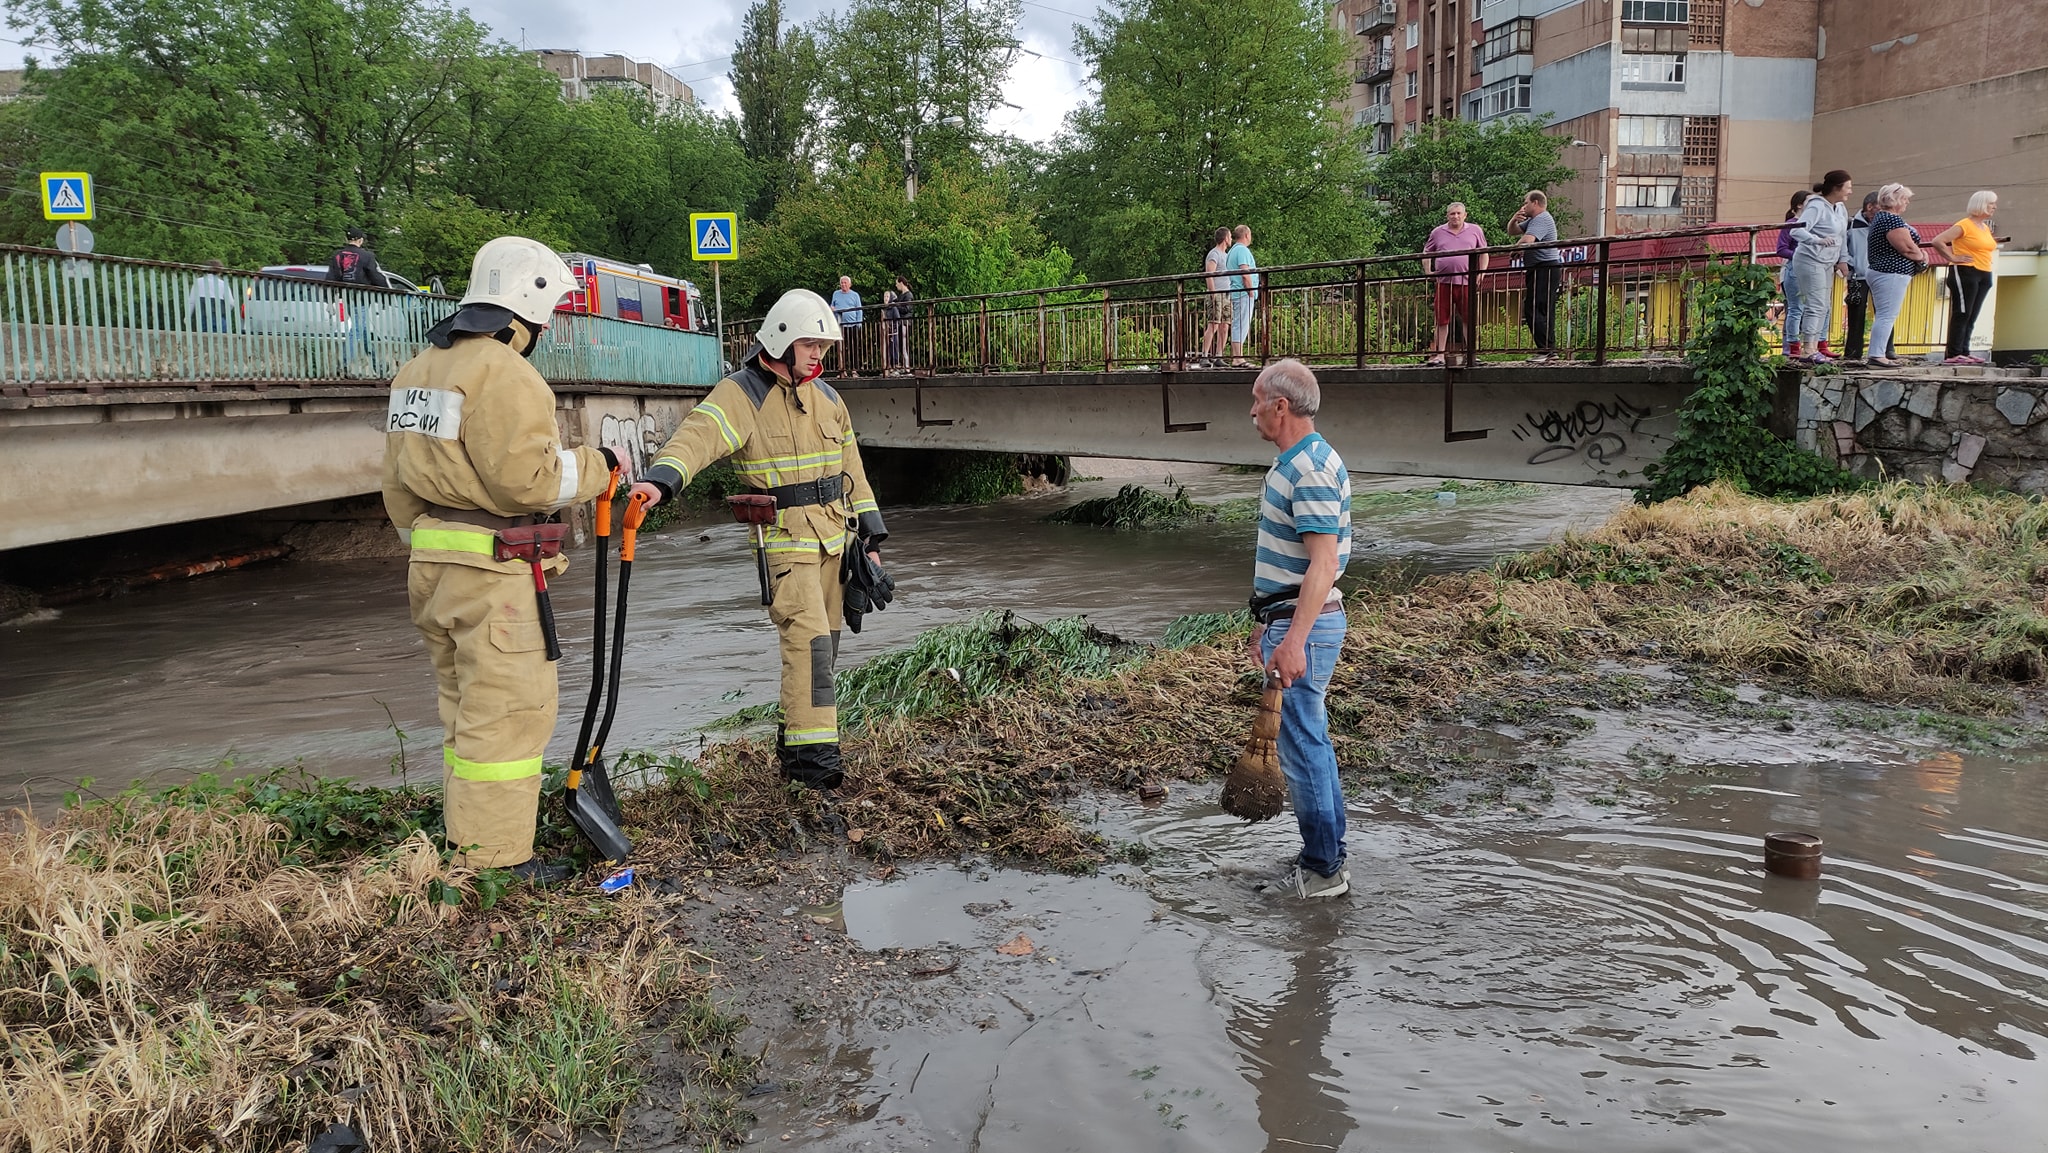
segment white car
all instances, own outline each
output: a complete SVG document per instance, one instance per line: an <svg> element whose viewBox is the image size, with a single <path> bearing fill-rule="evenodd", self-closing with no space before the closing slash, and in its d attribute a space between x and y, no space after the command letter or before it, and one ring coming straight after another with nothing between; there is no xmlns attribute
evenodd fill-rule
<svg viewBox="0 0 2048 1153"><path fill-rule="evenodd" d="M393 294L364 293L361 286L344 286L327 282L327 265L286 265L264 267L244 291L241 328L244 332L345 337L350 331L348 312L351 305L364 308L362 331L372 337L389 340L420 339L430 324L426 290L394 272L382 272ZM346 287L356 290L345 295L341 290Z"/></svg>

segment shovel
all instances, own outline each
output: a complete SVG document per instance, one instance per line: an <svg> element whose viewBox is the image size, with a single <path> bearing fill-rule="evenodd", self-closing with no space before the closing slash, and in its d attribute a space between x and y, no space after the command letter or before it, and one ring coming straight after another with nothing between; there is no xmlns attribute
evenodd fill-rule
<svg viewBox="0 0 2048 1153"><path fill-rule="evenodd" d="M609 812L598 795L583 788L586 766L595 767L594 781L604 781L604 797L610 798L609 782L603 776L601 761L602 748L614 721L623 659L623 633L631 569L639 528L644 521L646 499L637 495L631 498L624 516L620 560L619 594L606 680L605 715L587 752L571 766L566 787L565 805L572 822L597 851L610 861L624 862L631 853L631 842L619 828L615 807ZM608 530L608 502L599 505L601 522ZM600 670L593 666L593 690ZM593 710L586 709L586 721Z"/></svg>
<svg viewBox="0 0 2048 1153"><path fill-rule="evenodd" d="M753 525L762 605L766 606L772 603L769 573L766 559L764 526L774 522L777 505L775 497L767 494L740 494L727 497L729 508L737 522Z"/></svg>
<svg viewBox="0 0 2048 1153"><path fill-rule="evenodd" d="M595 571L596 582L593 604L593 629L594 641L590 688L580 727L573 766L582 766L581 792L588 794L616 824L621 815L617 800L601 758L601 748L592 749L591 739L599 705L603 698L607 664L606 629L605 620L608 585L608 551L613 503L620 473L614 468L608 487L594 508L596 542ZM614 633L622 636L624 625L623 587L620 613Z"/></svg>

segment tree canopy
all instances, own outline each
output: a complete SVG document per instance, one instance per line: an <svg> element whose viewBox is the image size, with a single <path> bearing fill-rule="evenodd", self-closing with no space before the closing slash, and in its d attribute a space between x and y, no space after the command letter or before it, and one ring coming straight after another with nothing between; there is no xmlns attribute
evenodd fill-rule
<svg viewBox="0 0 2048 1153"><path fill-rule="evenodd" d="M1262 264L1357 256L1370 250L1376 233L1360 139L1343 125L1333 104L1350 81L1343 67L1347 48L1319 0L1113 0L1096 28L1077 27L1077 48L1098 79L1099 95L1074 112L1054 148L1043 179L1047 230L1076 254L1091 277L1112 278L1196 269L1217 226L1250 223L1257 235Z"/></svg>
<svg viewBox="0 0 2048 1153"><path fill-rule="evenodd" d="M1549 191L1577 175L1558 161L1567 138L1544 132L1542 120L1512 117L1480 124L1462 120L1433 120L1425 122L1372 167L1371 181L1388 206L1387 249L1394 252L1419 252L1433 227L1444 222L1444 207L1455 200L1465 203L1469 219L1482 226L1493 243L1508 243L1504 228L1530 189ZM1564 199L1553 197L1548 207L1559 224L1560 235L1569 235L1578 215Z"/></svg>

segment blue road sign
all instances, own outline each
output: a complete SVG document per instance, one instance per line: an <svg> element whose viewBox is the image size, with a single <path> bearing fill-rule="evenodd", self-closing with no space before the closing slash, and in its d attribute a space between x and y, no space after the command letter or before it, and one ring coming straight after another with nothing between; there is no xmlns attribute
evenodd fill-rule
<svg viewBox="0 0 2048 1153"><path fill-rule="evenodd" d="M736 230L737 213L692 213L691 217L693 258L700 261L733 260L737 258Z"/></svg>
<svg viewBox="0 0 2048 1153"><path fill-rule="evenodd" d="M69 221L88 221L94 218L94 209L90 174L80 172L45 172L40 174L43 211L46 219Z"/></svg>

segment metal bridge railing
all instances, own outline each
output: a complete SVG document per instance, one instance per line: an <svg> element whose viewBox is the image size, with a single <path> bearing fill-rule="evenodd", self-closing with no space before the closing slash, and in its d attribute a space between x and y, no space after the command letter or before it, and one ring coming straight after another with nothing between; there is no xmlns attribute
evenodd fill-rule
<svg viewBox="0 0 2048 1153"><path fill-rule="evenodd" d="M344 286L303 279L96 255L78 257L41 249L0 246L0 390L15 395L112 387L199 386L244 383L307 386L384 381L425 345L425 333L457 307L452 297ZM669 386L714 384L720 375L715 337L587 315L557 313L533 356L534 365L552 382Z"/></svg>
<svg viewBox="0 0 2048 1153"><path fill-rule="evenodd" d="M834 376L1099 372L1133 369L1181 370L1230 359L1227 343L1221 356L1202 354L1204 334L1230 317L1230 295L1192 274L915 301L907 318L893 321L873 302L827 365ZM1561 241L1540 246L1561 253L1554 321L1554 349L1563 358L1597 365L1616 358L1677 357L1700 322L1694 272L1716 259L1777 263L1773 252L1780 223ZM1253 364L1291 356L1317 366L1423 363L1434 335L1434 278L1422 270L1419 253L1263 269L1244 357ZM1451 332L1451 367L1524 359L1537 352L1524 311L1528 293L1523 262L1534 246L1481 249L1491 260ZM726 323L728 359L738 362L750 344L758 321L744 320Z"/></svg>

